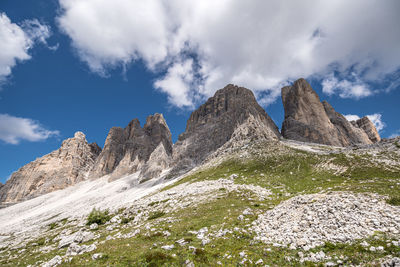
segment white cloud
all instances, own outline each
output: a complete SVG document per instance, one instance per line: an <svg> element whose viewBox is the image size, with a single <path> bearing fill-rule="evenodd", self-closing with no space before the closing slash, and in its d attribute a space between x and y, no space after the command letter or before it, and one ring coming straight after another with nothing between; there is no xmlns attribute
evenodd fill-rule
<svg viewBox="0 0 400 267"><path fill-rule="evenodd" d="M332 75L329 76L322 81L322 88L323 92L329 95L338 94L342 98L352 98L357 99L369 96L373 94L372 90L369 87L366 83L362 82L359 78L355 77L353 82L346 79L340 81Z"/></svg>
<svg viewBox="0 0 400 267"><path fill-rule="evenodd" d="M21 140L25 140L33 142L37 141L41 141L46 139L50 137L59 135L59 131L51 131L46 129L41 126L38 122L28 118L15 117L7 114L0 114L0 139L6 143L13 144L18 144Z"/></svg>
<svg viewBox="0 0 400 267"><path fill-rule="evenodd" d="M389 136L389 138L395 138L399 136L400 136L400 129L394 132L394 133Z"/></svg>
<svg viewBox="0 0 400 267"><path fill-rule="evenodd" d="M193 59L188 59L183 62L178 62L173 64L173 66L169 67L166 75L161 79L157 80L154 84L155 87L168 94L169 101L177 106L181 108L186 106L191 107L192 103L190 95L191 90L190 89L194 81L193 66Z"/></svg>
<svg viewBox="0 0 400 267"><path fill-rule="evenodd" d="M50 28L46 25L41 24L38 20L25 20L20 26L14 23L12 23L5 13L0 13L0 85L5 82L6 78L10 75L13 67L19 62L30 59L29 51L37 41L46 44L46 40L50 35Z"/></svg>
<svg viewBox="0 0 400 267"><path fill-rule="evenodd" d="M360 119L361 118L357 115L351 114L347 114L349 115L344 115L345 118L349 121L355 121Z"/></svg>
<svg viewBox="0 0 400 267"><path fill-rule="evenodd" d="M375 114L367 115L366 115L371 121L374 125L377 131L379 132L383 130L386 126L386 125L382 120L382 114L378 113L373 113ZM347 114L349 115L344 115L344 116L348 121L352 121L360 119L360 116L351 114Z"/></svg>
<svg viewBox="0 0 400 267"><path fill-rule="evenodd" d="M398 11L400 7L400 2L396 0L385 1L359 0L318 1L314 0L296 1L266 1L214 0L191 1L179 0L161 1L152 0L144 1L122 0L111 1L101 0L59 0L62 10L58 20L61 29L69 36L80 57L94 71L105 75L109 69L141 59L155 73L168 73L157 80L155 86L167 94L171 103L181 107L192 107L196 101L207 97L228 83L235 83L252 89L261 96L265 105L273 102L280 94L280 85L302 77L313 77L325 81L325 91L342 97L361 98L375 93L366 84L379 81L400 68L400 32ZM196 67L183 68L188 74L176 74L178 66L182 66L191 57ZM193 81L186 81L192 75ZM178 97L180 91L183 99Z"/></svg>

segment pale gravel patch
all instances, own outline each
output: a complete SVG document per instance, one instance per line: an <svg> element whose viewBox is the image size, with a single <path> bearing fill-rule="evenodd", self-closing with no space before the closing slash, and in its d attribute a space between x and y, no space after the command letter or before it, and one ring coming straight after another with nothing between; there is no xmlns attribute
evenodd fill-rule
<svg viewBox="0 0 400 267"><path fill-rule="evenodd" d="M258 217L252 224L251 229L256 235L255 239L267 243L278 243L286 246L288 245L293 249L300 247L307 249L322 245L326 242L351 242L358 239L366 238L372 235L377 231L399 236L400 230L400 207L387 204L382 197L374 194L356 194L340 192L335 192L328 194L317 194L297 196L281 203L273 209L266 212Z"/></svg>

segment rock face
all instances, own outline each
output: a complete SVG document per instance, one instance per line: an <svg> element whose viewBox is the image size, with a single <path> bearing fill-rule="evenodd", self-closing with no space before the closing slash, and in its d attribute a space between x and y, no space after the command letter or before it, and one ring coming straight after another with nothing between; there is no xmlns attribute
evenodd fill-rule
<svg viewBox="0 0 400 267"><path fill-rule="evenodd" d="M363 130L367 135L370 140L374 143L381 141L381 138L373 123L369 120L369 118L365 116L365 117L355 121L351 121L352 125L358 128Z"/></svg>
<svg viewBox="0 0 400 267"><path fill-rule="evenodd" d="M73 138L70 138L64 141L59 149L32 162L24 166L14 173L4 186L0 188L0 202L5 203L14 203L67 187L86 179L89 170L102 149L96 143L90 144L87 143L85 136L82 132L76 132Z"/></svg>
<svg viewBox="0 0 400 267"><path fill-rule="evenodd" d="M206 156L215 151L220 147L229 141L236 141L246 139L260 139L277 140L281 137L278 128L262 107L260 107L251 91L245 88L229 84L225 87L217 91L214 96L208 99L206 103L202 105L195 111L191 115L187 123L185 132L180 135L177 142L173 148L173 157L175 168L188 169L202 162Z"/></svg>
<svg viewBox="0 0 400 267"><path fill-rule="evenodd" d="M375 132L379 136L373 124L365 123L364 127L356 127L351 123L342 115L334 110L332 106L326 101L321 103L319 97L305 79L299 79L291 86L282 87L282 100L285 112L285 118L282 127L282 134L284 138L307 142L311 142L329 145L340 146L349 146L355 144L370 144L380 139L380 138L371 139L368 135L374 136ZM370 130L370 134L367 133L366 128Z"/></svg>
<svg viewBox="0 0 400 267"><path fill-rule="evenodd" d="M112 127L107 137L103 150L97 159L90 173L90 177L95 178L110 174L111 181L126 174L130 174L143 169L142 176L147 175L153 177L161 172L161 167L157 169L157 163L164 168L168 165L170 157L172 153L172 145L171 134L162 114L156 114L148 117L143 128L141 127L138 119L132 120L126 128Z"/></svg>

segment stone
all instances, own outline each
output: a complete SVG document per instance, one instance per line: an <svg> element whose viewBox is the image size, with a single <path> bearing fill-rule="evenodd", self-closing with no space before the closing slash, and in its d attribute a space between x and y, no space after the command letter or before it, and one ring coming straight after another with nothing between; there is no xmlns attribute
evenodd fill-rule
<svg viewBox="0 0 400 267"><path fill-rule="evenodd" d="M174 245L165 245L160 247L163 249L166 250L172 250L174 247Z"/></svg>
<svg viewBox="0 0 400 267"><path fill-rule="evenodd" d="M27 164L12 174L11 178L7 181L5 185L0 188L0 202L5 203L12 204L39 196L48 193L68 187L86 179L87 172L93 165L101 150L96 143L90 144L87 141L85 135L81 132L76 132L73 138L64 140L60 148L50 153Z"/></svg>
<svg viewBox="0 0 400 267"><path fill-rule="evenodd" d="M101 253L96 253L92 255L92 260L96 260L99 259L103 257L103 254Z"/></svg>
<svg viewBox="0 0 400 267"><path fill-rule="evenodd" d="M76 244L87 242L95 238L94 234L92 232L86 231L79 231L75 233L70 235L61 236L58 247L59 249L65 247L66 247L73 243L78 243Z"/></svg>
<svg viewBox="0 0 400 267"><path fill-rule="evenodd" d="M299 79L292 85L281 88L282 98L285 114L284 120L282 126L282 137L299 141L316 143L342 147L358 144L371 144L378 141L378 138L374 139L369 137L372 133L371 124L363 128L354 126L354 124L349 122L343 115L335 111L334 109L327 101L321 102L317 93L313 90L308 82L304 79ZM369 128L371 133L367 134L365 128Z"/></svg>
<svg viewBox="0 0 400 267"><path fill-rule="evenodd" d="M98 228L98 224L96 223L92 223L92 225L91 223L89 227L90 229L91 230L97 230Z"/></svg>
<svg viewBox="0 0 400 267"><path fill-rule="evenodd" d="M383 230L381 226L373 223L378 220L381 225L386 225L388 234L390 226L400 230L400 224L393 220L393 217L397 218L400 214L400 210L397 206L392 206L386 203L383 198L376 195L356 194L341 192L334 192L327 194L317 194L297 196L283 202L271 210L267 211L263 214L259 215L257 220L252 223L251 229L256 235L255 240L270 244L281 244L287 246L295 243L297 248L301 248L305 251L312 248L323 245L327 242L338 243L353 242L353 241L367 238ZM373 251L380 250L370 246L366 241L360 244L367 249ZM295 227L299 229L294 230Z"/></svg>
<svg viewBox="0 0 400 267"><path fill-rule="evenodd" d="M384 259L381 264L382 267L400 267L400 258L398 257L390 257L385 259Z"/></svg>
<svg viewBox="0 0 400 267"><path fill-rule="evenodd" d="M41 265L41 267L53 267L61 264L62 263L62 259L61 256L58 255L54 257L49 261Z"/></svg>
<svg viewBox="0 0 400 267"><path fill-rule="evenodd" d="M201 106L191 114L186 126L185 132L180 135L177 142L173 145L173 169L172 173L188 170L201 163L211 154L221 147L237 143L244 140L248 141L255 140L273 140L277 141L281 137L278 128L262 107L257 102L252 92L248 89L230 84L219 90Z"/></svg>
<svg viewBox="0 0 400 267"><path fill-rule="evenodd" d="M90 177L95 178L110 174L110 180L114 180L119 178L124 175L130 174L144 169L141 175L144 180L155 177L160 173L162 169L167 167L169 163L169 158L172 154L172 143L171 134L169 129L162 114L157 113L148 117L145 124L142 128L138 119L133 119L126 128L115 127L111 128L105 142L104 148L94 164L90 172ZM155 161L161 165L161 168L153 167ZM152 155L150 166L146 164ZM152 153L157 149L155 156Z"/></svg>
<svg viewBox="0 0 400 267"><path fill-rule="evenodd" d="M67 253L66 251L66 256L73 256L78 255L89 252L93 251L97 248L95 244L87 245L83 245L81 246L75 243L72 243L68 248Z"/></svg>

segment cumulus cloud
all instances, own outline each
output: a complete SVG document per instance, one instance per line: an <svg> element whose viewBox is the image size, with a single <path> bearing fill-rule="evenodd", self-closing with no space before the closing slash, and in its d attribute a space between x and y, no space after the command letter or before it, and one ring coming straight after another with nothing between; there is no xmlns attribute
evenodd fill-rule
<svg viewBox="0 0 400 267"><path fill-rule="evenodd" d="M91 70L103 75L110 69L139 60L143 61L150 70L162 76L155 81L155 87L167 94L171 103L179 107L191 107L199 100L207 97L228 83L233 83L251 88L260 97L265 105L272 103L280 94L280 86L301 77L324 80L324 92L348 98L360 98L369 96L375 93L367 84L381 81L400 68L400 34L399 19L400 2L396 0L385 1L363 0L348 1L344 0L326 2L313 0L297 1L264 1L214 0L192 1L179 0L161 1L152 0L144 1L120 0L113 1L99 0L59 0L62 10L58 20L60 28L71 38L73 45L81 59L87 63ZM197 67L190 67L190 60L194 60Z"/></svg>
<svg viewBox="0 0 400 267"><path fill-rule="evenodd" d="M28 118L24 118L12 116L7 114L0 114L0 140L6 143L11 144L19 144L23 140L34 142L39 141L45 140L50 137L59 135L59 131L54 131L48 130L44 128L38 122Z"/></svg>
<svg viewBox="0 0 400 267"><path fill-rule="evenodd" d="M50 30L49 26L41 24L38 20L26 20L19 25L12 23L5 13L0 13L0 85L5 82L6 78L11 74L13 67L18 63L30 59L29 50L33 47L35 43L40 42L46 44L46 40L50 35Z"/></svg>
<svg viewBox="0 0 400 267"><path fill-rule="evenodd" d="M358 99L372 95L373 93L367 84L363 82L356 76L353 81L345 79L340 81L332 75L329 76L322 81L322 91L328 95L338 94L342 98L351 98Z"/></svg>
<svg viewBox="0 0 400 267"><path fill-rule="evenodd" d="M386 125L383 121L382 118L382 114L378 113L373 113L375 114L367 115L366 115L371 121L374 125L377 131L380 132L386 127ZM351 114L347 114L349 115L344 115L344 116L348 121L352 121L360 119L360 116Z"/></svg>

